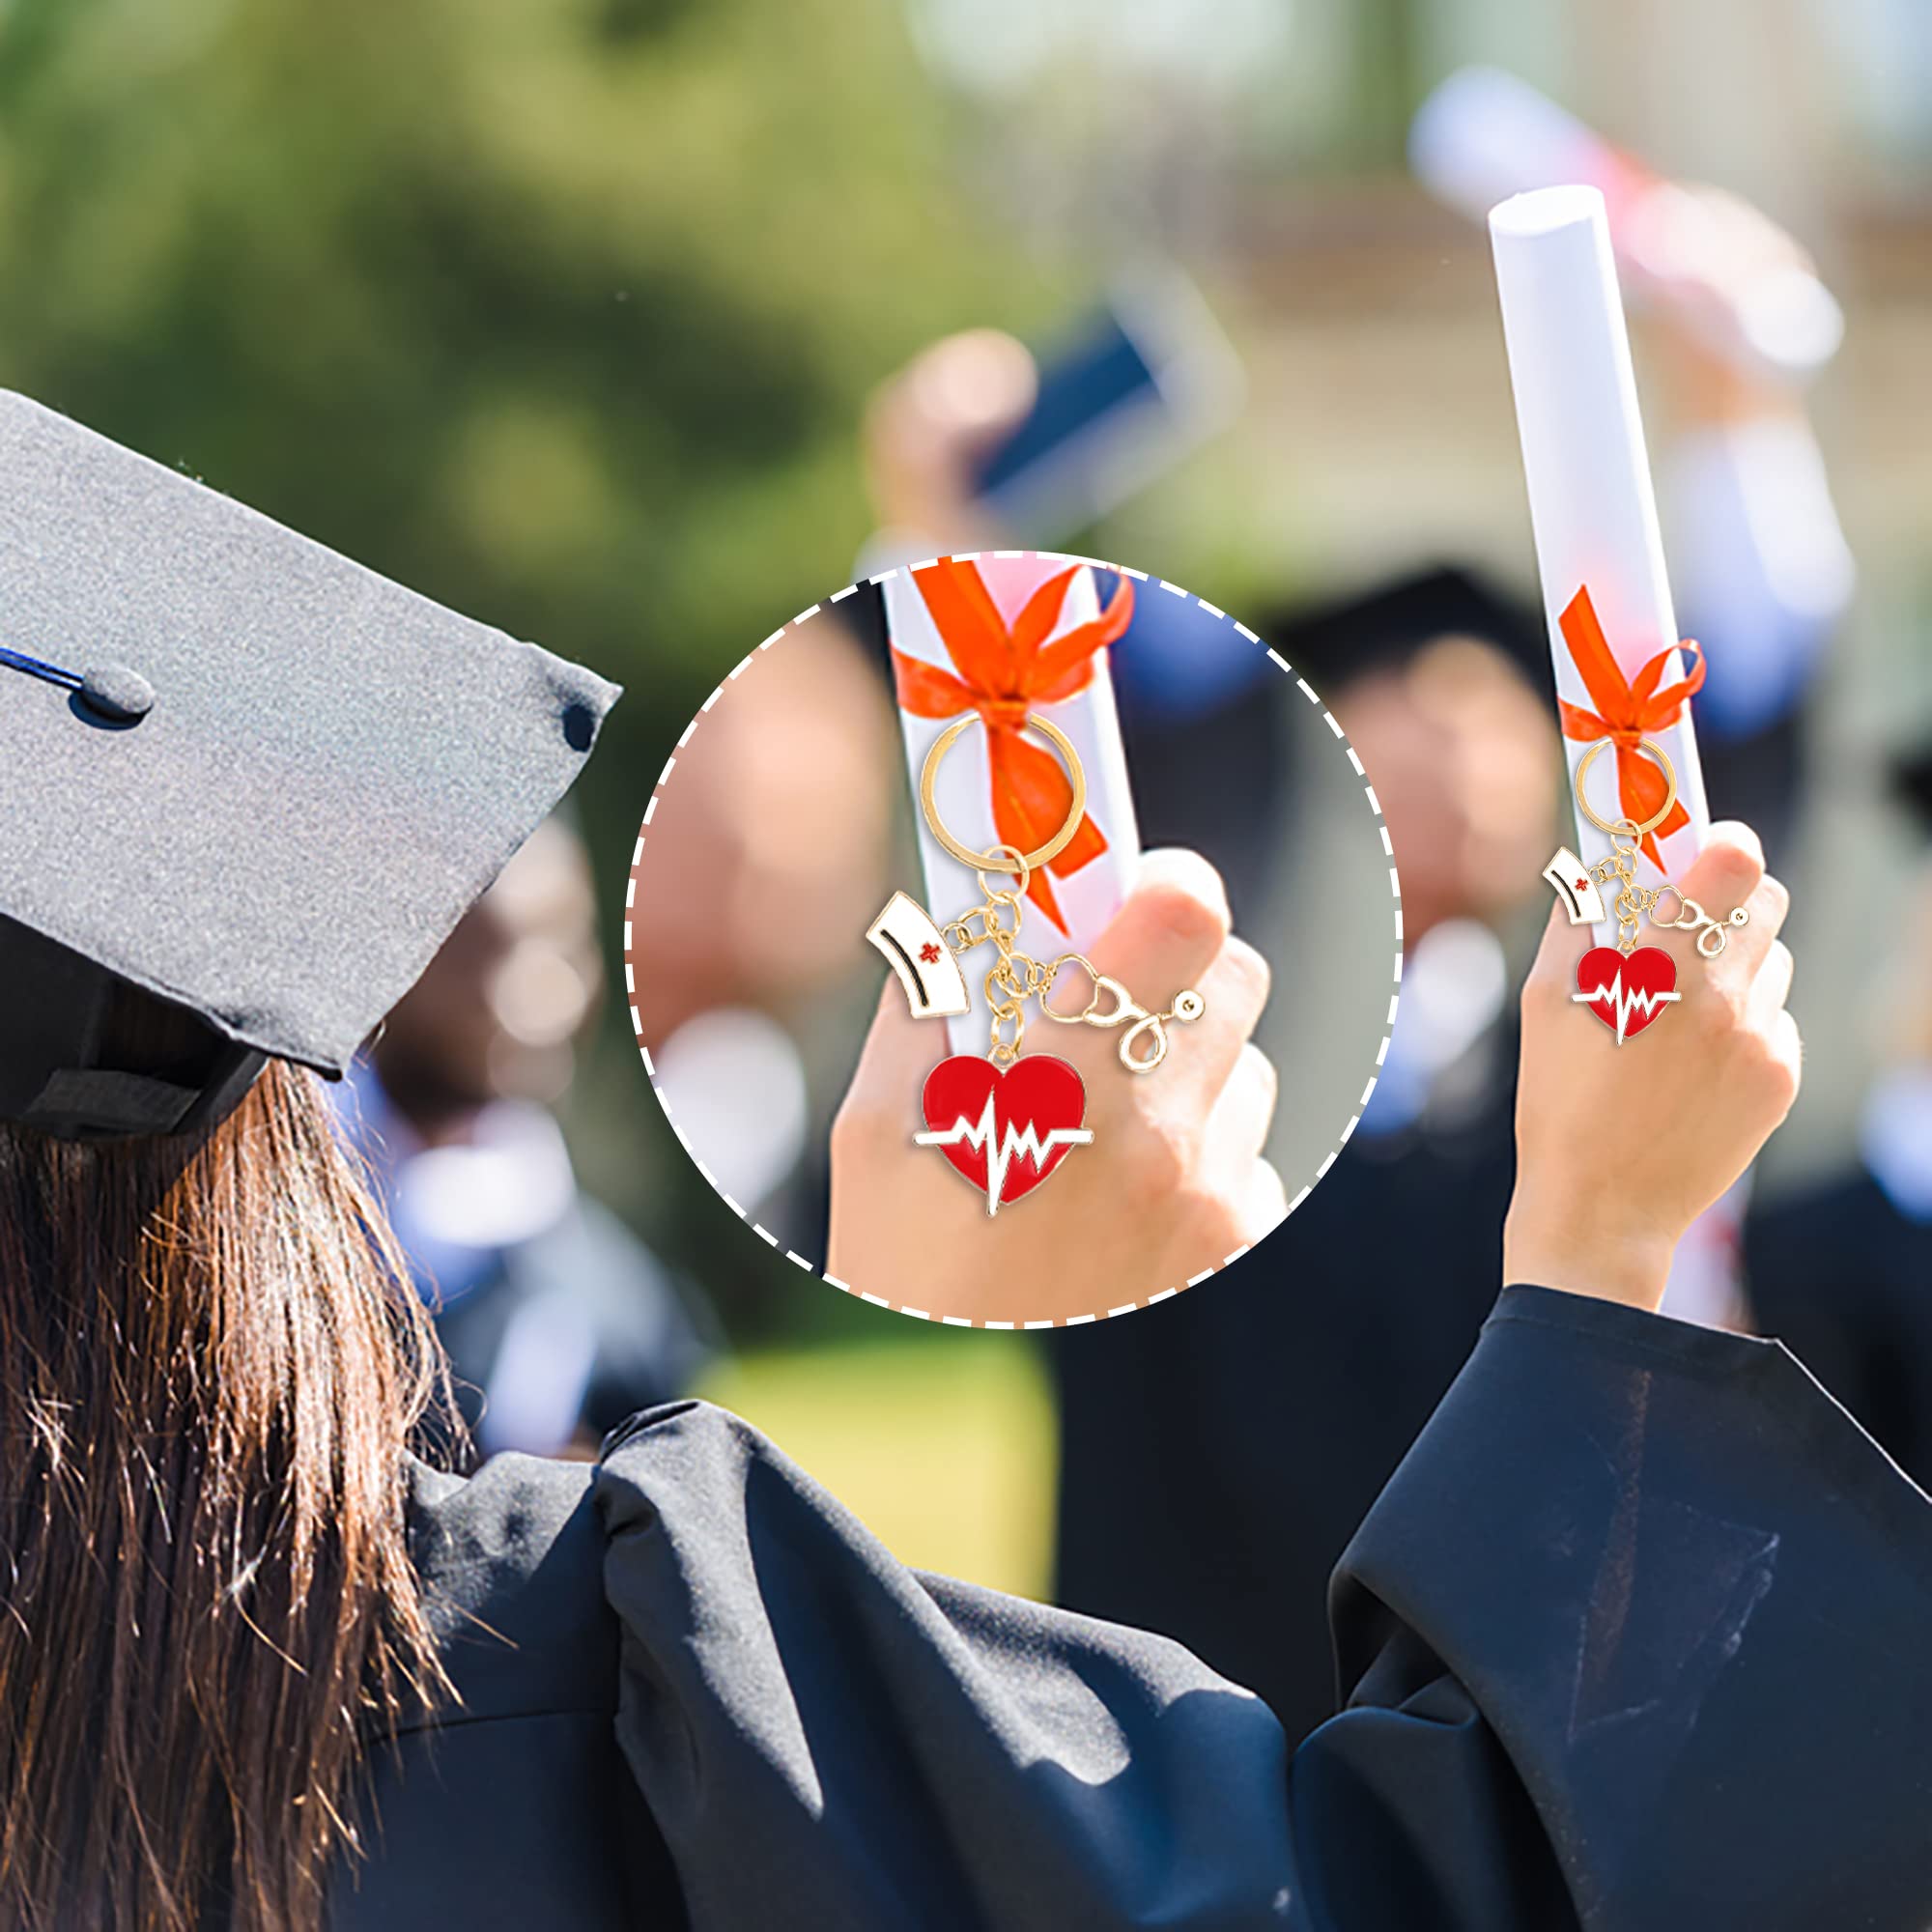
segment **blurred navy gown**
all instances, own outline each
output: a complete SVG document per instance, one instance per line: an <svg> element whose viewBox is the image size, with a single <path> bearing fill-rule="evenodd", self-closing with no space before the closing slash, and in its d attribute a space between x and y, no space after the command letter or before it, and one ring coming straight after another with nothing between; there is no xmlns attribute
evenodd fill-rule
<svg viewBox="0 0 1932 1932"><path fill-rule="evenodd" d="M1895 1200L1875 1177L1861 1168L1748 1214L1744 1227L1744 1255L1754 1324L1786 1340L1818 1373L1889 1454L1921 1485L1932 1484L1932 1215Z"/></svg>
<svg viewBox="0 0 1932 1932"><path fill-rule="evenodd" d="M612 1435L595 1467L500 1456L470 1480L417 1475L417 1560L440 1602L462 1708L377 1751L370 1859L331 1898L335 1932L421 1927L984 1929L1289 1927L1289 1932L1550 1932L1552 1928L1922 1928L1932 1917L1932 1541L1924 1500L1783 1349L1527 1286L1504 1292L1467 1366L1349 1548L1331 1594L1346 1709L1293 1746L1265 1705L1167 1640L910 1572L747 1425L696 1403L648 1410Z"/></svg>

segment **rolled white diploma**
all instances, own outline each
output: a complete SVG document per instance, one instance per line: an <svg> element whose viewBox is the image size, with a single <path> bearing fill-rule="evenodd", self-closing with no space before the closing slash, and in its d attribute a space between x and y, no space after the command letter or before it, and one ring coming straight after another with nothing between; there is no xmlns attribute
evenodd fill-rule
<svg viewBox="0 0 1932 1932"><path fill-rule="evenodd" d="M1069 699L1037 708L1072 741L1088 781L1087 813L1106 840L1106 850L1072 873L1044 872L1064 928L1032 897L1023 902L1023 926L1016 950L1047 963L1065 952L1086 952L1110 922L1129 892L1140 853L1137 823L1105 647L1095 653L1092 680ZM1093 567L1074 557L1031 552L981 554L971 561L1005 621L1010 625L1036 590L1061 573L1074 570L1048 641L1099 615L1099 591ZM997 842L985 729L977 720L945 755L935 784L935 805L953 838L979 851ZM959 675L915 576L918 566L895 571L883 584L889 635L894 650ZM919 811L918 832L927 911L941 927L981 901L982 892L974 872L944 850ZM967 1014L948 1019L950 1045L954 1053L986 1054L990 1020L983 981L997 955L989 945L960 958L973 1004ZM933 742L952 720L924 718L899 708L911 788L917 812L921 775ZM1027 1008L1028 1050L1051 1049L1036 1011ZM1056 750L1031 732L1027 740L1058 758Z"/></svg>
<svg viewBox="0 0 1932 1932"><path fill-rule="evenodd" d="M1587 584L1611 653L1627 680L1678 637L1603 197L1594 187L1558 186L1520 195L1491 211L1490 223L1539 566L1559 696L1596 711L1557 621L1580 585ZM1671 1315L1719 1326L1732 1317L1736 1297L1734 1231L1743 1196L1735 1189L1694 1224L1676 1252L1662 1308ZM1671 875L1681 875L1708 835L1709 816L1688 703L1678 724L1652 734L1672 759L1689 824L1659 845ZM1607 820L1622 815L1613 754L1605 750L1590 771L1590 803ZM1577 850L1589 865L1607 855L1610 841L1577 811ZM1572 778L1589 745L1565 738ZM1684 653L1673 649L1662 683L1683 675ZM1597 929L1601 942L1614 939L1614 917ZM1638 859L1639 877L1656 878L1647 859Z"/></svg>
<svg viewBox="0 0 1932 1932"><path fill-rule="evenodd" d="M1662 650L1673 650L1662 683L1675 683L1687 668L1674 615L1603 196L1592 186L1559 186L1519 195L1491 211L1490 225L1534 534L1558 696L1587 710L1598 711L1560 627L1561 614L1585 585L1626 683ZM1710 818L1688 704L1676 724L1651 734L1671 758L1689 824L1658 842L1669 874L1681 874L1706 838ZM1606 749L1588 774L1590 805L1606 821L1623 816L1614 755ZM1611 841L1577 810L1577 851L1589 865L1608 856ZM1572 779L1589 745L1565 738ZM1656 882L1655 869L1640 859L1639 874ZM1598 930L1607 940L1614 922Z"/></svg>

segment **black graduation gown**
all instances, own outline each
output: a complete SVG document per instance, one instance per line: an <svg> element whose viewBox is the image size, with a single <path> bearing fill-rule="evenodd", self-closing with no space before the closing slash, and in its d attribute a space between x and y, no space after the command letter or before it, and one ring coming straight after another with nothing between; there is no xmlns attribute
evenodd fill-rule
<svg viewBox="0 0 1932 1932"><path fill-rule="evenodd" d="M1507 1290L1465 1370L1361 1529L1337 1574L1332 1601L1348 1707L1291 1751L1269 1710L1169 1641L907 1571L746 1424L696 1403L646 1412L614 1435L595 1469L501 1457L467 1483L421 1478L418 1541L424 1575L444 1598L463 1711L378 1754L372 1858L332 1898L334 1932L421 1927L976 1928L1286 1928L1286 1932L1503 1932L1852 1927L1918 1932L1932 1914L1932 1545L1925 1501L1782 1349L1542 1290Z"/></svg>
<svg viewBox="0 0 1932 1932"><path fill-rule="evenodd" d="M1913 1219L1896 1207L1876 1179L1862 1169L1747 1214L1744 1230L1744 1263L1753 1326L1786 1341L1820 1376L1891 1456L1921 1485L1932 1484L1932 1224Z"/></svg>
<svg viewBox="0 0 1932 1932"><path fill-rule="evenodd" d="M1326 1581L1351 1536L1469 1355L1494 1296L1501 1264L1501 1229L1514 1182L1514 1032L1498 1027L1470 1059L1481 1095L1471 1109L1374 1141L1358 1134L1311 1196L1267 1241L1267 1265L1245 1263L1212 1284L1123 1320L1048 1336L1060 1401L1060 1480L1055 1593L1073 1609L1163 1632L1267 1699L1291 1734L1301 1735L1333 1710L1335 1680L1326 1613Z"/></svg>

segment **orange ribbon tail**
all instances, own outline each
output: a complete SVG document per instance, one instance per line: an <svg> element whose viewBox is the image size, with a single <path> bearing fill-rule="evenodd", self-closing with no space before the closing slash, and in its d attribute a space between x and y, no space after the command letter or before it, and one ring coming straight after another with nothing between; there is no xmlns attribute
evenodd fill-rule
<svg viewBox="0 0 1932 1932"><path fill-rule="evenodd" d="M1650 658L1632 680L1627 681L1609 647L1586 585L1560 614L1559 625L1596 711L1558 699L1563 734L1570 739L1587 742L1607 738L1613 743L1620 800L1624 813L1639 825L1654 816L1669 792L1662 772L1637 749L1639 741L1678 723L1684 702L1701 689L1706 675L1703 650L1690 639ZM1641 848L1659 870L1664 870L1657 838L1670 837L1690 822L1680 799L1654 832L1645 835ZM1661 690L1659 686L1676 647L1693 653L1695 661L1690 675Z"/></svg>

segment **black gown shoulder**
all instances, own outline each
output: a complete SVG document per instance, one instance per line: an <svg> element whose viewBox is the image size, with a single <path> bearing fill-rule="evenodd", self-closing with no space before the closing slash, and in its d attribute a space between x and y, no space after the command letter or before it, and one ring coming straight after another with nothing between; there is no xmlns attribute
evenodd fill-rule
<svg viewBox="0 0 1932 1932"><path fill-rule="evenodd" d="M620 1625L603 1591L606 1541L592 1495L594 1466L502 1453L466 1480L412 1464L412 1545L461 1704L371 1747L364 1860L344 1866L330 1897L330 1932L418 1932L431 1925L488 1932L557 1927L579 1932L654 1932L686 1924L669 1858L617 1744L613 1722L621 1692Z"/></svg>
<svg viewBox="0 0 1932 1932"><path fill-rule="evenodd" d="M336 1932L420 1925L1031 1931L1163 1925L1192 1932L1552 1932L1552 1928L1922 1928L1932 1912L1931 1535L1923 1498L1782 1349L1529 1288L1505 1292L1468 1365L1348 1550L1330 1595L1347 1705L1293 1749L1267 1707L1167 1640L908 1571L751 1427L698 1403L649 1410L611 1436L595 1470L501 1457L469 1483L418 1479L418 1551L443 1611L463 1709L379 1755L371 1858L337 1892Z"/></svg>

